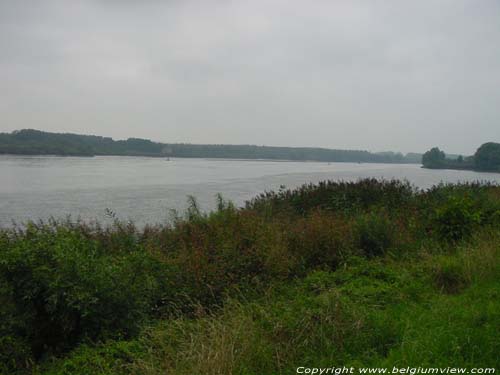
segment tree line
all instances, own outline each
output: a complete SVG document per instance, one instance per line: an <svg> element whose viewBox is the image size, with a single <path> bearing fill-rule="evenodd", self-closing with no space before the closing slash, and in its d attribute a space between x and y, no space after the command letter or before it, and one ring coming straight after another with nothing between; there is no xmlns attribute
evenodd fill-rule
<svg viewBox="0 0 500 375"><path fill-rule="evenodd" d="M376 153L360 150L344 150L304 147L274 147L266 146L244 145L202 144L176 143L160 143L145 139L131 138L124 140L114 140L109 137L63 133L53 133L30 129L26 129L8 133L0 133L0 154L56 155L71 156L117 155L166 157L209 158L260 159L291 160L306 160L332 162L364 162L387 163L420 163L421 155L413 153L406 154L391 152L382 152Z"/></svg>
<svg viewBox="0 0 500 375"><path fill-rule="evenodd" d="M457 169L483 171L496 172L500 172L500 143L488 142L480 146L476 151L474 155L465 157L460 155L455 158L448 158L445 152L436 147L435 147L423 154L422 159L423 168L440 169Z"/></svg>

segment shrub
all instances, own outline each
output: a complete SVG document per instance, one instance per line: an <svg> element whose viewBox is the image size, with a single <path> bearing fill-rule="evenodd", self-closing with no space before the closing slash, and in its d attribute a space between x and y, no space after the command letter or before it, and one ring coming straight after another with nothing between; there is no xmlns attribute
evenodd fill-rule
<svg viewBox="0 0 500 375"><path fill-rule="evenodd" d="M0 308L1 314L10 324L0 324L0 336L11 336L28 341L34 357L39 358L46 354L64 352L85 339L96 340L107 337L125 337L135 333L141 323L150 313L159 295L160 266L156 261L143 252L123 248L110 255L97 242L75 229L59 225L36 225L30 224L25 231L11 233L12 239L0 249L0 299L5 302Z"/></svg>
<svg viewBox="0 0 500 375"><path fill-rule="evenodd" d="M33 360L30 348L29 343L21 338L10 335L5 335L0 337L0 374L7 374L14 373L19 370L25 370L30 368L33 363Z"/></svg>
<svg viewBox="0 0 500 375"><path fill-rule="evenodd" d="M481 221L481 212L476 208L472 199L466 196L451 196L443 205L435 209L431 222L437 233L440 238L448 241L455 242L471 235L473 231Z"/></svg>
<svg viewBox="0 0 500 375"><path fill-rule="evenodd" d="M80 223L29 224L23 229L0 230L0 373L12 373L16 370L37 371L37 365L55 364L46 374L99 373L159 373L163 369L178 373L201 373L202 367L213 373L278 373L297 365L359 362L374 363L400 345L406 315L420 304L422 309L431 304L437 289L446 293L458 293L470 284L498 279L498 230L500 191L498 187L476 184L436 187L426 192L416 192L406 183L363 180L355 183L331 182L305 186L293 191L282 189L258 199L247 209L238 209L218 196L216 212L203 213L192 197L185 216L177 215L170 224L149 226L140 231L132 224L117 222L107 229ZM136 348L133 337L153 318L161 318L162 328L157 342ZM452 241L456 249L451 256L434 258L449 245L441 240ZM151 366L141 367L143 356L157 356ZM410 250L397 257L381 257L396 250ZM72 350L64 363L51 359ZM451 299L458 297L440 294L438 298ZM427 236L432 226L438 236ZM226 302L236 297L232 309ZM431 266L423 259L437 259ZM467 238L477 228L477 234Z"/></svg>
<svg viewBox="0 0 500 375"><path fill-rule="evenodd" d="M247 202L245 208L269 214L294 214L305 215L315 210L320 209L347 214L354 214L373 207L382 207L400 209L410 204L418 191L406 181L390 180L379 180L374 179L362 179L356 182L338 181L326 181L315 184L307 184L292 190L283 188L276 192L266 192Z"/></svg>
<svg viewBox="0 0 500 375"><path fill-rule="evenodd" d="M302 271L306 271L318 267L335 269L342 260L352 252L352 231L349 223L344 220L340 220L330 214L315 212L306 218L302 218L291 224L286 234L288 241L287 245L289 253L300 260Z"/></svg>
<svg viewBox="0 0 500 375"><path fill-rule="evenodd" d="M394 244L395 236L395 227L385 213L369 213L359 217L355 224L355 234L357 246L363 253L366 257L372 257L384 255L390 247Z"/></svg>
<svg viewBox="0 0 500 375"><path fill-rule="evenodd" d="M433 268L433 280L436 287L446 293L454 294L460 291L468 285L470 281L466 275L466 270L463 263L456 257L438 257Z"/></svg>
<svg viewBox="0 0 500 375"><path fill-rule="evenodd" d="M140 357L144 349L138 341L112 341L93 347L86 345L81 345L70 353L67 359L54 361L50 366L48 370L44 372L48 375L93 375L97 374L101 375L128 374L133 372L129 368L132 362Z"/></svg>

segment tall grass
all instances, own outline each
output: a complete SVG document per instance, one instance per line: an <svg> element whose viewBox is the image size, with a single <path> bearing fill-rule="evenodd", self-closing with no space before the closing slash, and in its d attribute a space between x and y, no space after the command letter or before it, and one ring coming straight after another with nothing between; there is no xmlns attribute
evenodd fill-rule
<svg viewBox="0 0 500 375"><path fill-rule="evenodd" d="M171 224L136 228L133 224L116 221L112 227L52 220L0 231L0 373L88 374L92 373L265 374L290 373L297 366L402 363L430 362L475 364L495 362L489 346L498 344L491 331L499 316L491 312L499 306L484 300L495 293L499 273L500 215L500 187L480 184L442 185L423 192L402 181L362 180L358 182L328 182L262 194L240 209L218 196L216 212L203 213L192 196L185 214L173 213ZM450 351L441 339L431 355L422 348L429 343L419 324L423 315L431 319L429 337L452 334L459 346L471 339L478 348ZM457 330L444 322L448 315L457 322ZM475 326L475 318L485 322Z"/></svg>

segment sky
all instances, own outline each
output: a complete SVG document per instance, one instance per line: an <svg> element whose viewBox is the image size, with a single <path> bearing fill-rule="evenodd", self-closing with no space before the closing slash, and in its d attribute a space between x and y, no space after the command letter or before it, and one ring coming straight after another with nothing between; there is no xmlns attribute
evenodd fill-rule
<svg viewBox="0 0 500 375"><path fill-rule="evenodd" d="M162 0L0 0L0 132L29 128L51 131L103 135L119 139L137 137L166 142L245 144L285 146L306 146L377 151L423 152L435 145L450 153L472 154L479 145L488 141L500 141L500 0Z"/></svg>

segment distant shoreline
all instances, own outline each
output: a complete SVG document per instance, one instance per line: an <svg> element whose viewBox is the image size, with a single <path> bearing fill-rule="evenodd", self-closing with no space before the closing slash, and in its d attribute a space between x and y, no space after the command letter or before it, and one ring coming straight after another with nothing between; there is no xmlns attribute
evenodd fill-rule
<svg viewBox="0 0 500 375"><path fill-rule="evenodd" d="M492 142L485 142L476 151L474 155L464 157L460 155L456 158L447 157L446 153L437 147L434 147L422 155L422 162L423 168L432 169L442 169L463 170L492 173L500 173L500 143Z"/></svg>
<svg viewBox="0 0 500 375"><path fill-rule="evenodd" d="M328 164L332 163L353 164L381 164L404 165L417 165L420 163L402 162L367 161L363 162L353 161L348 160L346 161L331 161L308 159L276 159L254 158L256 159L248 158L224 158L218 157L196 156L170 156L148 155L109 155L111 154L103 155L69 155L47 154L12 154L0 153L0 157L5 156L25 156L42 157L65 158L82 158L89 159L97 157L120 157L135 158L170 159L170 161L174 161L177 159L199 159L219 161L267 161L287 163L293 162L296 163L324 163Z"/></svg>
<svg viewBox="0 0 500 375"><path fill-rule="evenodd" d="M24 129L10 133L0 133L0 154L25 155L47 155L87 157L96 156L122 156L192 158L268 160L335 162L386 163L420 164L422 155L418 153L382 152L371 152L364 150L357 150L335 149L316 147L295 147L261 146L245 144L234 145L218 144L162 143L140 138L129 138L125 140L115 140L109 137L64 133L53 133L30 129Z"/></svg>
<svg viewBox="0 0 500 375"><path fill-rule="evenodd" d="M468 168L464 167L463 168L459 167L448 166L444 167L430 167L422 165L421 168L425 169L434 170L459 170L475 172L480 173L492 173L499 174L500 172L500 171L492 170L484 170L472 168Z"/></svg>

